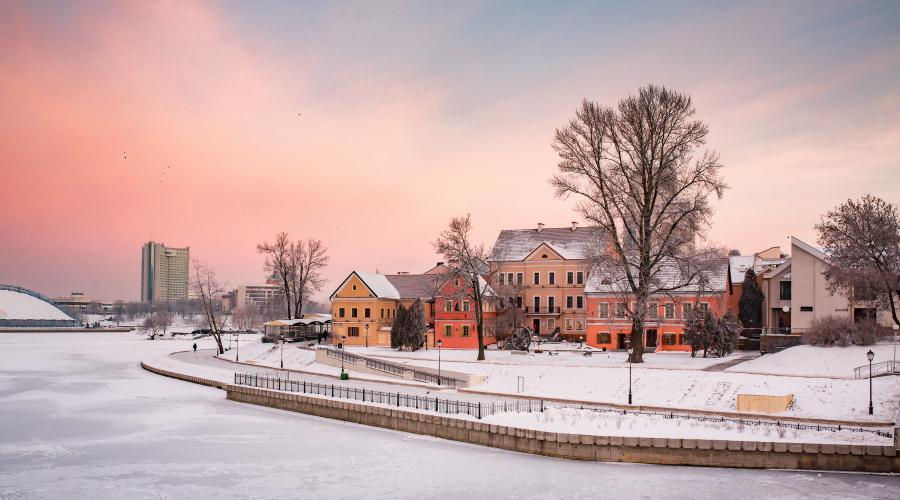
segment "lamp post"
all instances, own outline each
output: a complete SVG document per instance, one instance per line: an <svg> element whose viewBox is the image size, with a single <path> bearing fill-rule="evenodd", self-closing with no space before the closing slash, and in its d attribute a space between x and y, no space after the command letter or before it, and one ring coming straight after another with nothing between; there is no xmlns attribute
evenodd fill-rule
<svg viewBox="0 0 900 500"><path fill-rule="evenodd" d="M897 351L898 331L900 331L900 325L895 323L892 327L893 328L894 336L893 362L892 371L897 371L897 358L896 360Z"/></svg>
<svg viewBox="0 0 900 500"><path fill-rule="evenodd" d="M629 373L629 381L628 404L631 405L632 403L632 355L633 349L631 345L630 339L626 341L627 353L628 353Z"/></svg>
<svg viewBox="0 0 900 500"><path fill-rule="evenodd" d="M438 358L438 385L441 385L441 356L442 340L438 340L437 342L438 352L439 353Z"/></svg>
<svg viewBox="0 0 900 500"><path fill-rule="evenodd" d="M346 335L341 335L341 342L339 348L343 351L344 347L344 343L346 339ZM344 355L342 351L341 356L341 373L343 376L344 372Z"/></svg>
<svg viewBox="0 0 900 500"><path fill-rule="evenodd" d="M367 322L365 325L365 347L368 348L369 324Z"/></svg>
<svg viewBox="0 0 900 500"><path fill-rule="evenodd" d="M280 336L280 344L281 342L280 351L280 368L282 369L284 368L283 357L283 350L285 337L283 332Z"/></svg>
<svg viewBox="0 0 900 500"><path fill-rule="evenodd" d="M869 362L870 368L869 384L870 388L869 414L873 416L873 407L872 384L872 362L874 358L874 353L871 349L867 353L867 358Z"/></svg>
<svg viewBox="0 0 900 500"><path fill-rule="evenodd" d="M238 331L236 339L236 356L235 361L238 362L239 362L239 344L240 336L239 338L240 333Z"/></svg>

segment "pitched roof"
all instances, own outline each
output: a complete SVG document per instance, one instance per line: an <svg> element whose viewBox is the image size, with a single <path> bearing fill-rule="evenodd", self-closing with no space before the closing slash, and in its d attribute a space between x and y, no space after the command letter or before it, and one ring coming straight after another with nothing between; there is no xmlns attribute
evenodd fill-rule
<svg viewBox="0 0 900 500"><path fill-rule="evenodd" d="M394 288L398 294L398 298L406 299L423 298L429 298L433 297L436 287L436 280L440 279L434 275L420 274L399 274L397 275L386 275L385 278Z"/></svg>
<svg viewBox="0 0 900 500"><path fill-rule="evenodd" d="M630 293L624 274L614 266L607 266L595 265L589 276L585 288L585 293L594 294L615 294ZM725 291L728 268L728 259L722 258L713 260L709 264L709 269L700 274L706 281L701 285L700 279L695 279L689 284L671 291L670 293L695 293L699 292L712 293ZM653 274L652 279L657 280L660 288L674 288L686 279L688 274L673 260L666 259L659 264Z"/></svg>
<svg viewBox="0 0 900 500"><path fill-rule="evenodd" d="M546 244L565 259L590 259L602 250L603 242L602 232L598 229L589 227L578 228L573 231L571 227L559 228L527 229L502 230L494 244L489 261L511 261L522 260L542 244Z"/></svg>
<svg viewBox="0 0 900 500"><path fill-rule="evenodd" d="M767 271L775 268L789 259L787 258L763 258L754 256L729 256L730 277L731 283L735 284L742 283L748 269L753 268L757 275L762 274Z"/></svg>

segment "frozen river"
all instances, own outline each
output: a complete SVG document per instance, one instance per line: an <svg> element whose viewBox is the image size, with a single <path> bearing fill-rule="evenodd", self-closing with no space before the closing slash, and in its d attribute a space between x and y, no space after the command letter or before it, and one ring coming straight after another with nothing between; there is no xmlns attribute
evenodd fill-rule
<svg viewBox="0 0 900 500"><path fill-rule="evenodd" d="M0 499L37 498L475 498L662 498L898 498L900 480L897 476L742 470L576 462L519 454L351 424L226 401L222 391L168 379L143 371L137 362L150 354L188 348L191 342L145 340L134 334L0 334Z"/></svg>

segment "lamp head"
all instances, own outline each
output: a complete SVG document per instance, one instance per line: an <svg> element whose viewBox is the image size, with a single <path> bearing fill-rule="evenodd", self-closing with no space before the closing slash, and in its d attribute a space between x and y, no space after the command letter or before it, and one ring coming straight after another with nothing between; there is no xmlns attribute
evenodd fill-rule
<svg viewBox="0 0 900 500"><path fill-rule="evenodd" d="M866 355L869 362L872 362L874 358L874 352L871 350L869 350Z"/></svg>
<svg viewBox="0 0 900 500"><path fill-rule="evenodd" d="M442 340L438 340L437 343L437 345L438 347L442 347Z"/></svg>

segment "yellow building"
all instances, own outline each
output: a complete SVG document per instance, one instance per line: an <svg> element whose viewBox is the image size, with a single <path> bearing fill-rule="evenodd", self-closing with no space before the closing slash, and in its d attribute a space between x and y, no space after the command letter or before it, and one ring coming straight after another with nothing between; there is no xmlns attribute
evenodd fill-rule
<svg viewBox="0 0 900 500"><path fill-rule="evenodd" d="M330 297L332 308L332 340L334 344L343 343L347 345L390 346L390 329L396 314L397 306L401 304L405 307L411 306L416 299L421 299L429 329L427 334L428 344L432 345L433 329L433 306L436 276L421 274L406 274L386 275L353 271L341 284Z"/></svg>

